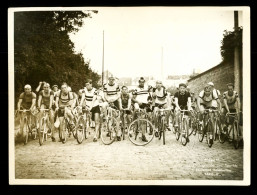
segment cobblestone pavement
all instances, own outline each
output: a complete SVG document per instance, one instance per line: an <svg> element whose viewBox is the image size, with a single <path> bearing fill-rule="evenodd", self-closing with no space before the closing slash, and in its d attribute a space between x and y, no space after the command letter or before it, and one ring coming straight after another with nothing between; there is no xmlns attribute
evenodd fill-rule
<svg viewBox="0 0 257 195"><path fill-rule="evenodd" d="M38 140L32 140L26 145L20 144L16 144L15 149L15 179L76 179L99 180L188 180L243 180L243 148L235 150L232 144L226 143L220 144L217 140L210 149L205 140L201 144L198 140L196 136L191 135L190 142L184 147L180 142L176 141L175 136L172 132L168 131L166 137L166 145L162 145L161 141L155 138L147 146L135 146L127 139L119 142L115 142L111 145L106 146L99 140L94 143L92 134L80 144L71 136L65 144L58 142L53 142L49 139L45 142L43 146L39 146Z"/></svg>

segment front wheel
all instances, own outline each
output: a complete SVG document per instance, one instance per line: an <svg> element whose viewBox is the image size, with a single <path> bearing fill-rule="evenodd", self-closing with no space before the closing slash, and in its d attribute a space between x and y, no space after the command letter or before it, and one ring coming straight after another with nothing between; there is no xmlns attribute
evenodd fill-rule
<svg viewBox="0 0 257 195"><path fill-rule="evenodd" d="M148 120L146 119L135 119L130 125L128 129L128 137L130 141L134 144L138 146L142 146L146 145L151 142L154 136L153 130L154 130L153 124Z"/></svg>
<svg viewBox="0 0 257 195"><path fill-rule="evenodd" d="M236 122L234 122L233 127L233 144L235 149L238 149L239 147L239 132L238 123Z"/></svg>
<svg viewBox="0 0 257 195"><path fill-rule="evenodd" d="M187 143L188 141L188 132L187 134L188 130L188 126L187 121L186 119L183 119L182 126L183 129L182 130L181 142L184 147Z"/></svg>
<svg viewBox="0 0 257 195"><path fill-rule="evenodd" d="M60 118L61 123L60 121L61 125L60 123L60 137L63 144L66 143L68 134L66 128L67 130L66 122L64 118L61 120Z"/></svg>
<svg viewBox="0 0 257 195"><path fill-rule="evenodd" d="M205 132L204 131L203 126L204 125L200 124L199 124L198 128L199 126L198 131L198 138L199 142L202 142L204 137Z"/></svg>
<svg viewBox="0 0 257 195"><path fill-rule="evenodd" d="M208 146L211 147L212 147L213 143L213 133L212 122L210 121L207 125L207 136L206 137Z"/></svg>
<svg viewBox="0 0 257 195"><path fill-rule="evenodd" d="M28 142L28 139L29 129L26 119L24 123L23 136L23 140L25 146Z"/></svg>
<svg viewBox="0 0 257 195"><path fill-rule="evenodd" d="M175 135L177 142L179 140L180 136L180 131L179 127L174 127L175 131Z"/></svg>
<svg viewBox="0 0 257 195"><path fill-rule="evenodd" d="M83 119L83 117L80 117L78 120L78 121L75 128L77 129L75 129L76 133L76 139L79 144L81 144L83 142L85 135L84 136L85 130L85 123Z"/></svg>
<svg viewBox="0 0 257 195"><path fill-rule="evenodd" d="M39 144L40 146L43 145L44 140L45 138L44 139L45 132L44 134L46 126L44 119L43 121L43 119L40 121L41 125L40 123L39 134Z"/></svg>
<svg viewBox="0 0 257 195"><path fill-rule="evenodd" d="M119 129L119 125L118 121L113 117L109 117L111 118L108 118L106 122L103 122L101 130L101 138L102 142L106 145L110 145L111 144L115 141L117 135L118 127Z"/></svg>

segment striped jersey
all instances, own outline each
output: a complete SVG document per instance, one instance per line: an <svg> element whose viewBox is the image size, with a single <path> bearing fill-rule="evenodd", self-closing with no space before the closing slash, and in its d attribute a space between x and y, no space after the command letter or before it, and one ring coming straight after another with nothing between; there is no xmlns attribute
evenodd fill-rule
<svg viewBox="0 0 257 195"><path fill-rule="evenodd" d="M138 86L133 92L133 93L131 94L136 95L136 100L140 102L145 103L147 104L148 102L148 98L150 95L150 93L147 86L145 86L142 88Z"/></svg>
<svg viewBox="0 0 257 195"><path fill-rule="evenodd" d="M94 88L93 88L89 91L86 87L84 88L82 93L86 94L85 95L85 99L83 103L83 105L91 106L92 103L93 98L96 94L97 97L98 94L96 89ZM98 99L96 99L94 103L94 105L92 105L92 107L94 107L98 105L99 105Z"/></svg>
<svg viewBox="0 0 257 195"><path fill-rule="evenodd" d="M119 94L120 90L119 85L116 83L112 84L114 85L109 85L109 83L105 83L107 84L104 84L103 89L104 93L108 94L107 95L106 99L108 100L106 101L114 101L118 99L119 98Z"/></svg>
<svg viewBox="0 0 257 195"><path fill-rule="evenodd" d="M159 90L156 88L153 89L154 94L156 95L155 102L155 103L162 104L167 103L167 95L168 95L166 91L165 87L162 86L160 90Z"/></svg>

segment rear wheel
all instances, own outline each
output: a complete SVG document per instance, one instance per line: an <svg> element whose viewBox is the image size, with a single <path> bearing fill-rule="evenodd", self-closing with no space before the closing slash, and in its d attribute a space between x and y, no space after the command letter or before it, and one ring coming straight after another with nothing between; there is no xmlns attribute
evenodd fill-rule
<svg viewBox="0 0 257 195"><path fill-rule="evenodd" d="M233 144L235 149L238 149L239 147L239 132L238 123L235 121L233 125Z"/></svg>
<svg viewBox="0 0 257 195"><path fill-rule="evenodd" d="M143 146L146 145L151 142L154 136L154 134L150 132L153 132L154 128L152 124L149 120L145 119L135 119L130 125L128 129L129 139L132 143L139 146Z"/></svg>
<svg viewBox="0 0 257 195"><path fill-rule="evenodd" d="M213 130L212 132L213 128L212 130L213 126L212 128L212 123L210 120L209 123L207 125L207 136L206 137L208 146L211 147L212 147L213 143Z"/></svg>
<svg viewBox="0 0 257 195"><path fill-rule="evenodd" d="M204 137L205 131L204 133L203 125L201 124L199 124L198 129L198 138L199 142L202 142Z"/></svg>
<svg viewBox="0 0 257 195"><path fill-rule="evenodd" d="M119 126L118 121L113 117L111 117L107 119L107 121L102 124L101 133L101 138L102 142L106 145L110 145L111 144L115 141L117 134L117 133Z"/></svg>
<svg viewBox="0 0 257 195"><path fill-rule="evenodd" d="M188 139L188 133L187 135L188 128L187 121L185 117L182 122L182 129L181 142L184 147L187 143Z"/></svg>
<svg viewBox="0 0 257 195"><path fill-rule="evenodd" d="M85 130L85 123L83 119L83 117L79 117L78 121L75 128L76 128L76 139L79 144L81 144L83 142L85 135L84 136Z"/></svg>

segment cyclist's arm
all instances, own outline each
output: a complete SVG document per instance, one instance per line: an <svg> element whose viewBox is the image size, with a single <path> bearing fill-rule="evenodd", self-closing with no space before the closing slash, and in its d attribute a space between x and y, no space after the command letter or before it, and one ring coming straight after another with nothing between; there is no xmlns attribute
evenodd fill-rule
<svg viewBox="0 0 257 195"><path fill-rule="evenodd" d="M33 98L32 100L32 104L30 108L31 111L32 109L36 104L36 98Z"/></svg>
<svg viewBox="0 0 257 195"><path fill-rule="evenodd" d="M19 112L20 108L20 107L22 103L23 99L19 99L18 103L17 104L17 109Z"/></svg>
<svg viewBox="0 0 257 195"><path fill-rule="evenodd" d="M217 102L219 105L219 110L221 110L221 102L219 98L218 97Z"/></svg>
<svg viewBox="0 0 257 195"><path fill-rule="evenodd" d="M241 109L241 105L239 97L236 98L237 106L237 111L238 113Z"/></svg>
<svg viewBox="0 0 257 195"><path fill-rule="evenodd" d="M136 99L137 95L135 94L133 94L132 99L134 103L138 103L139 105L139 101L137 100Z"/></svg>
<svg viewBox="0 0 257 195"><path fill-rule="evenodd" d="M50 102L49 109L51 109L53 103L54 95L50 95Z"/></svg>
<svg viewBox="0 0 257 195"><path fill-rule="evenodd" d="M97 99L97 95L93 95L93 100L92 98L91 104L89 108L90 111L93 107L94 103Z"/></svg>
<svg viewBox="0 0 257 195"><path fill-rule="evenodd" d="M108 102L107 96L107 92L104 92L104 95L103 100L106 102Z"/></svg>
<svg viewBox="0 0 257 195"><path fill-rule="evenodd" d="M82 93L81 101L80 101L79 105L82 106L85 99L85 93Z"/></svg>
<svg viewBox="0 0 257 195"><path fill-rule="evenodd" d="M197 105L199 112L200 110L200 102L201 98L199 97L197 97Z"/></svg>
<svg viewBox="0 0 257 195"><path fill-rule="evenodd" d="M130 96L129 95L128 104L128 109L132 108L131 107L131 101L132 97Z"/></svg>
<svg viewBox="0 0 257 195"><path fill-rule="evenodd" d="M178 109L180 109L179 105L178 104L178 99L179 98L175 97L175 104Z"/></svg>
<svg viewBox="0 0 257 195"><path fill-rule="evenodd" d="M191 97L188 97L188 109L191 110L192 108L191 109L192 102L191 101Z"/></svg>
<svg viewBox="0 0 257 195"><path fill-rule="evenodd" d="M36 92L39 92L42 84L42 82L39 82L39 84L37 88L36 87Z"/></svg>
<svg viewBox="0 0 257 195"><path fill-rule="evenodd" d="M38 102L38 107L39 109L41 105L42 95L39 95ZM51 100L51 99L50 98L50 100Z"/></svg>
<svg viewBox="0 0 257 195"><path fill-rule="evenodd" d="M55 105L57 110L59 107L58 103L59 101L59 96L56 96Z"/></svg>
<svg viewBox="0 0 257 195"><path fill-rule="evenodd" d="M227 99L224 99L224 104L227 111L228 113L229 111L229 109L227 103Z"/></svg>

